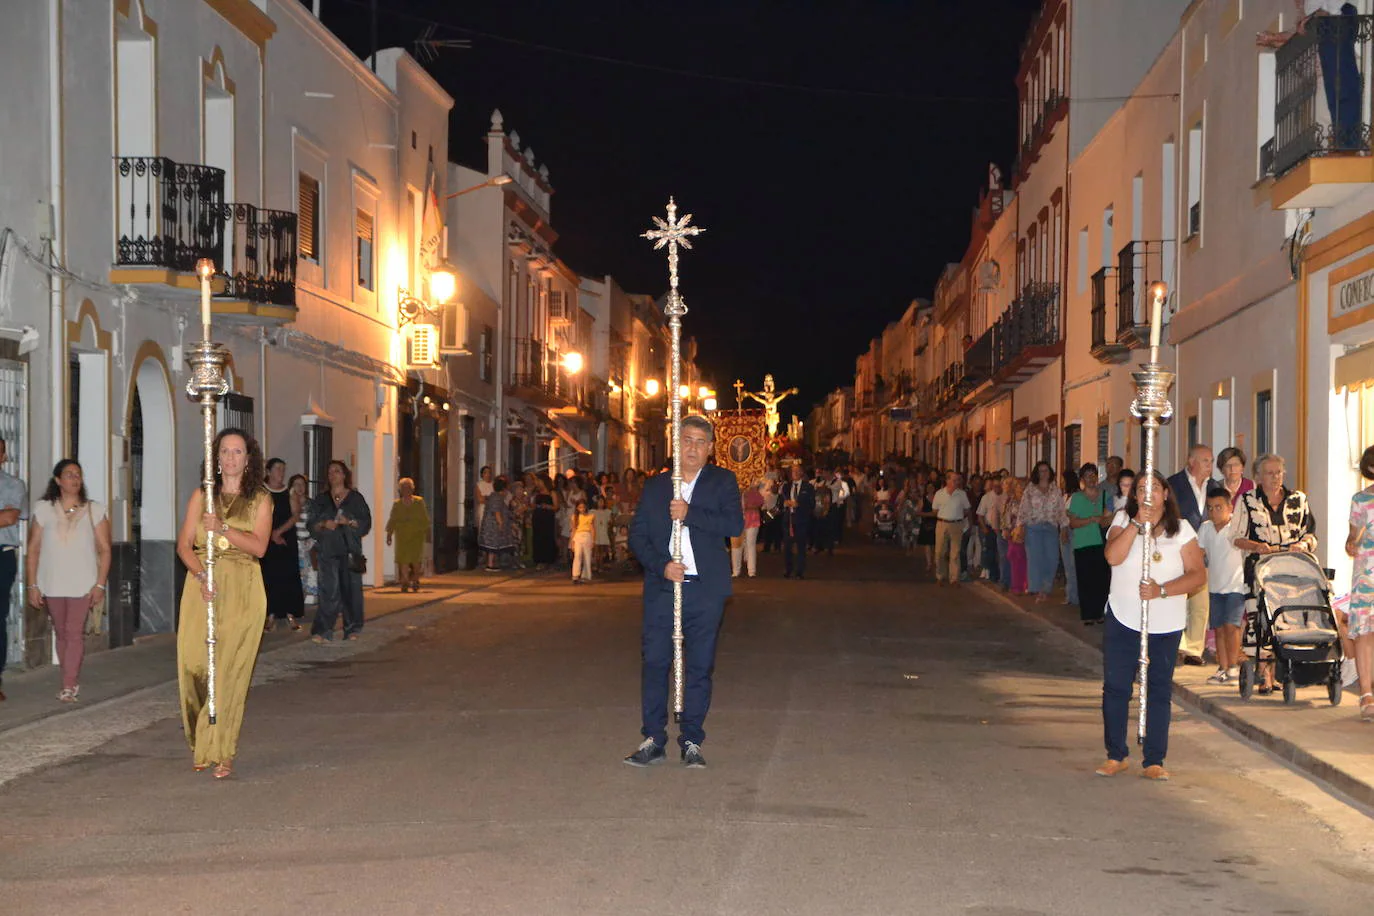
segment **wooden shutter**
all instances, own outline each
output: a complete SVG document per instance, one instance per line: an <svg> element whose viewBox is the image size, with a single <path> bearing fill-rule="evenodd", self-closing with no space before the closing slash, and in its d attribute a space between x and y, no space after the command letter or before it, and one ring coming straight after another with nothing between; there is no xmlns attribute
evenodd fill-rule
<svg viewBox="0 0 1374 916"><path fill-rule="evenodd" d="M304 172L298 174L298 253L300 257L318 262L318 230L319 182Z"/></svg>

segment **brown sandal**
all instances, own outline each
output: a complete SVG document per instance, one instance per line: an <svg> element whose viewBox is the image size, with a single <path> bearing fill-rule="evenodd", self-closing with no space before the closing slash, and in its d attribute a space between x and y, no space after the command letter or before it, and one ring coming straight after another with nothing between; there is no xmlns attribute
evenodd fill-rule
<svg viewBox="0 0 1374 916"><path fill-rule="evenodd" d="M219 779L229 778L232 774L232 759L220 763L215 766L213 774L214 778Z"/></svg>

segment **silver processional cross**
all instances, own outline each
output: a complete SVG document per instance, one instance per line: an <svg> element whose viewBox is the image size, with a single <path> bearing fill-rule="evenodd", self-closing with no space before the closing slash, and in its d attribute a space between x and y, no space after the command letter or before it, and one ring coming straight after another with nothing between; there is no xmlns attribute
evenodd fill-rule
<svg viewBox="0 0 1374 916"><path fill-rule="evenodd" d="M675 201L671 196L667 208L667 219L653 217L657 228L642 233L642 237L655 242L654 249L668 248L670 287L664 311L669 320L671 348L669 394L671 407L672 483L674 500L680 499L682 486L681 465L681 319L688 311L678 289L678 247L691 249L690 237L700 234L705 229L690 225L692 217L690 213L678 219ZM673 704L675 720L680 721L683 708L683 688L684 682L683 657L682 582L673 582ZM671 555L675 563L681 563L682 522L674 519L671 530Z"/></svg>

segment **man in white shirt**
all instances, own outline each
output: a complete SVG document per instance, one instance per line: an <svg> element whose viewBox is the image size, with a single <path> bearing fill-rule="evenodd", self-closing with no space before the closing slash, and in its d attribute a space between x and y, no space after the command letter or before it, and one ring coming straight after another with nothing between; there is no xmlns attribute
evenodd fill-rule
<svg viewBox="0 0 1374 916"><path fill-rule="evenodd" d="M958 586L960 572L960 553L959 548L963 531L972 509L964 487L962 474L952 471L946 474L945 486L937 491L932 501L932 507L937 516L936 535L936 576L938 585Z"/></svg>
<svg viewBox="0 0 1374 916"><path fill-rule="evenodd" d="M833 555L834 547L841 543L846 515L849 510L849 503L852 496L851 488L844 478L842 468L836 468L833 473L833 477L828 485L831 492L831 504L828 515L828 523L830 527L829 552Z"/></svg>

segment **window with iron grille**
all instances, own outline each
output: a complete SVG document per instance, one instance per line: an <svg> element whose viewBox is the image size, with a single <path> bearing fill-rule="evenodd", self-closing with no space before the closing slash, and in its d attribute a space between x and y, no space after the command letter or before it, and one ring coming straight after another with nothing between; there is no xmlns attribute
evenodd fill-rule
<svg viewBox="0 0 1374 916"><path fill-rule="evenodd" d="M221 399L218 405L219 429L236 428L254 434L254 401L252 397L230 392Z"/></svg>
<svg viewBox="0 0 1374 916"><path fill-rule="evenodd" d="M492 378L493 346L493 329L489 326L484 326L479 337L479 357L478 364L480 381L490 382Z"/></svg>
<svg viewBox="0 0 1374 916"><path fill-rule="evenodd" d="M357 264L357 285L368 290L374 290L373 262L374 236L373 215L367 211L359 209L356 213L355 225Z"/></svg>
<svg viewBox="0 0 1374 916"><path fill-rule="evenodd" d="M298 176L298 257L319 263L319 235L318 222L320 199L320 181L302 171Z"/></svg>

